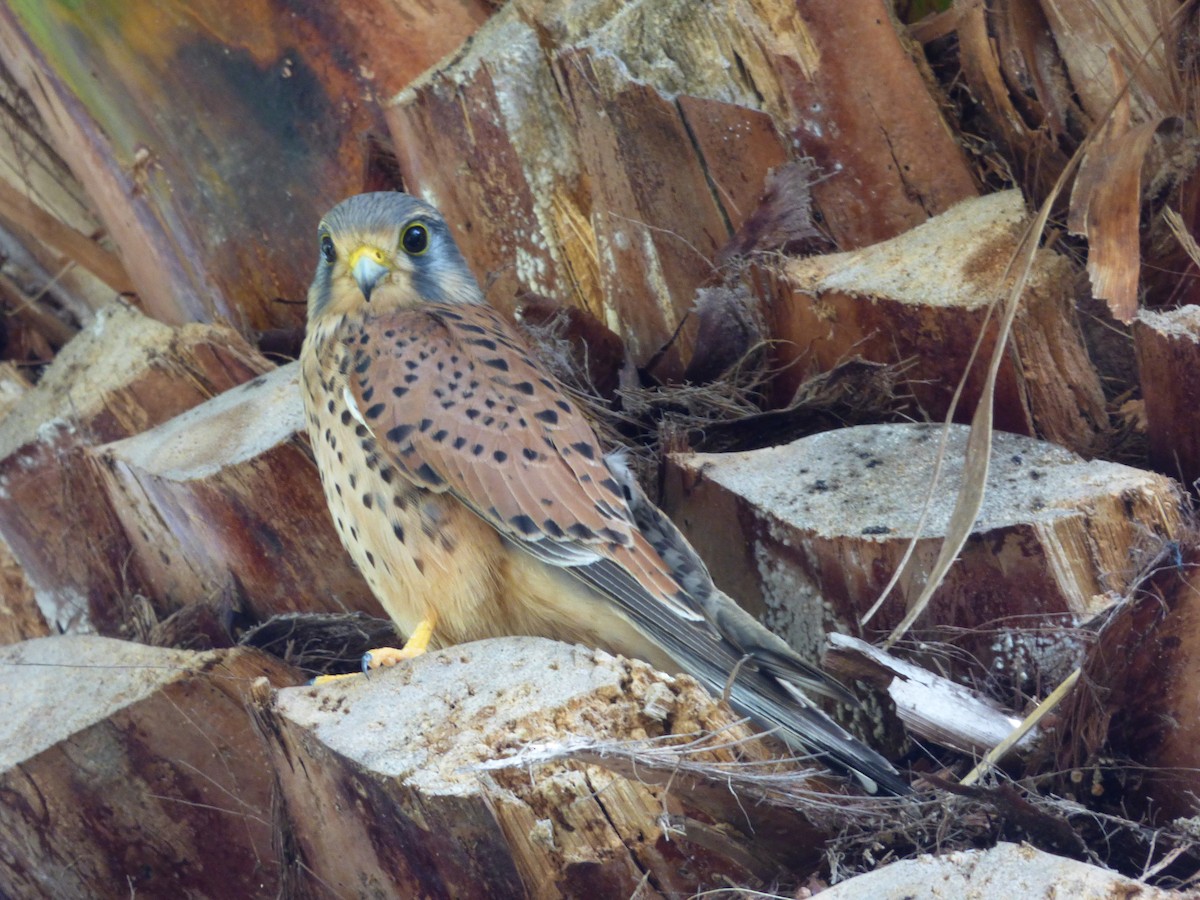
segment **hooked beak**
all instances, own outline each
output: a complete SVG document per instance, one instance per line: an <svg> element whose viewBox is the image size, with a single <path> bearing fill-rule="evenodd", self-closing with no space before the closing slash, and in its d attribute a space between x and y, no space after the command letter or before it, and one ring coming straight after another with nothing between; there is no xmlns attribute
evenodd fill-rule
<svg viewBox="0 0 1200 900"><path fill-rule="evenodd" d="M349 263L349 268L365 299L369 302L373 290L382 277L390 271L385 254L377 248L369 245L364 245L356 250L351 256Z"/></svg>

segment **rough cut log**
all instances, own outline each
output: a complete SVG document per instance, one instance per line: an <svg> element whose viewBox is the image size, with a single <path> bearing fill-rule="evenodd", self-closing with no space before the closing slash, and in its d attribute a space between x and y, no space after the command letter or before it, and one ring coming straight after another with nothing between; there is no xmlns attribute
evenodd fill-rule
<svg viewBox="0 0 1200 900"><path fill-rule="evenodd" d="M401 93L385 111L406 185L440 206L493 303L507 310L526 292L547 296L590 311L626 339L638 364L645 364L669 343L728 238L754 210L769 171L791 159L817 158L816 204L837 245L850 248L894 236L976 192L973 180L912 60L905 54L884 4L869 0L799 10L788 2L713 4L649 0L630 4L543 2L510 3L481 28L468 50ZM661 374L678 375L691 347L687 328L663 357ZM671 34L669 55L657 36Z"/></svg>
<svg viewBox="0 0 1200 900"><path fill-rule="evenodd" d="M55 221L94 245L82 254L62 253L29 232L29 217L8 218L6 231L21 244L20 253L5 245L6 273L29 289L30 297L43 291L62 305L66 313L82 324L89 322L91 312L113 299L114 290L127 289L131 284L109 242L99 238L102 230L84 189L48 141L48 132L27 95L20 90L0 62L0 180L15 188ZM120 286L106 284L102 276L112 277ZM93 272L84 262L89 260L101 271ZM0 205L11 211L8 203Z"/></svg>
<svg viewBox="0 0 1200 900"><path fill-rule="evenodd" d="M228 327L194 325L175 330L146 318L120 303L99 311L92 325L64 348L33 390L26 393L0 424L0 535L6 540L36 593L43 615L54 632L89 625L103 632L117 633L122 625L121 599L142 587L136 567L130 565L130 546L91 471L81 460L81 448L138 433L270 368L270 364Z"/></svg>
<svg viewBox="0 0 1200 900"><path fill-rule="evenodd" d="M1023 900L1056 900L1067 897L1077 900L1109 900L1120 897L1141 900L1180 900L1197 896L1194 891L1181 892L1155 888L1102 867L1047 853L1025 844L1001 842L989 849L959 851L940 856L923 855L917 858L898 861L842 882L819 893L823 900L856 900L867 897L889 900L925 898L970 898L977 900L1019 897Z"/></svg>
<svg viewBox="0 0 1200 900"><path fill-rule="evenodd" d="M0 644L6 644L50 634L49 628L38 606L33 588L7 542L0 536ZM19 369L10 363L0 363L0 422L29 389L30 385Z"/></svg>
<svg viewBox="0 0 1200 900"><path fill-rule="evenodd" d="M915 530L928 491L941 431L939 426L879 425L829 431L783 446L740 453L675 455L668 462L666 508L695 545L723 589L755 610L804 654L818 656L829 630L864 635L858 623L890 578ZM1084 460L1060 447L1021 436L997 432L983 508L974 533L913 632L915 636L951 638L976 662L975 676L994 678L1028 694L1047 690L1077 664L1081 650L1071 628L1109 607L1135 576L1136 554L1147 543L1175 536L1181 528L1180 495L1173 483L1163 476L1112 463ZM887 603L870 623L870 631L890 632L919 591L937 554L960 481L967 427L952 426L943 474L913 559ZM951 674L963 674L961 655L942 661Z"/></svg>
<svg viewBox="0 0 1200 900"><path fill-rule="evenodd" d="M0 895L27 898L152 896L225 897L277 896L281 876L273 843L272 795L273 779L265 749L243 702L253 680L264 676L277 685L295 684L295 673L266 655L245 649L201 654L154 648L92 636L59 636L0 648L5 687L0 701Z"/></svg>
<svg viewBox="0 0 1200 900"><path fill-rule="evenodd" d="M292 363L226 392L146 432L90 450L88 456L131 543L133 556L152 596L177 605L203 602L234 585L239 600L256 619L284 612L362 612L386 616L346 554L334 530L307 440L299 383L299 363Z"/></svg>
<svg viewBox="0 0 1200 900"><path fill-rule="evenodd" d="M1191 486L1200 476L1200 367L1200 306L1186 306L1167 312L1142 310L1134 321L1133 334L1145 412L1151 462L1156 468Z"/></svg>
<svg viewBox="0 0 1200 900"><path fill-rule="evenodd" d="M146 308L158 319L176 324L224 317L246 328L300 323L300 309L272 302L274 297L303 298L307 286L318 218L341 198L364 188L375 145L365 135L385 133L373 92L389 95L460 43L488 15L488 5L481 1L422 3L410 9L385 0L341 6L284 9L269 0L208 7L176 1L127 8L98 27L89 12L59 5L21 4L0 9L0 48L15 80L28 92L50 129L53 144L87 188Z"/></svg>
<svg viewBox="0 0 1200 900"><path fill-rule="evenodd" d="M795 813L786 829L756 829L771 816L721 784L721 808L709 800L702 813L691 803L687 776L647 770L665 788L618 776L595 765L521 762L520 753L543 744L560 748L578 737L622 742L726 728L709 760L761 759L762 744L730 745L745 733L730 714L687 677L670 678L642 664L540 638L508 638L467 644L428 654L405 666L329 685L281 690L261 713L272 750L297 860L293 881L296 896L645 897L680 896L727 883L762 886L817 851L820 832ZM513 756L512 768L494 764Z"/></svg>
<svg viewBox="0 0 1200 900"><path fill-rule="evenodd" d="M874 362L902 364L914 416L944 417L992 302L1012 284L1006 274L1028 216L1018 191L1008 191L973 199L888 242L852 252L792 260L779 272L762 270L758 288L766 297L780 367L787 367L777 384L778 400L786 403L802 380L856 355ZM1102 390L1083 343L1073 304L1080 279L1067 259L1050 251L1038 251L994 392L996 428L1040 436L1084 453L1094 449L1097 432L1108 424ZM972 367L956 415L960 421L970 420L985 382L985 364ZM997 316L993 315L980 353L985 361L994 349Z"/></svg>
<svg viewBox="0 0 1200 900"><path fill-rule="evenodd" d="M1089 651L1080 686L1062 712L1065 735L1054 764L1073 775L1063 789L1078 791L1089 804L1106 801L1126 815L1144 815L1157 822L1200 814L1200 630L1200 610L1195 599L1200 588L1200 548L1192 532L1183 543L1162 542L1157 555L1143 560L1144 578L1133 597L1112 612Z"/></svg>

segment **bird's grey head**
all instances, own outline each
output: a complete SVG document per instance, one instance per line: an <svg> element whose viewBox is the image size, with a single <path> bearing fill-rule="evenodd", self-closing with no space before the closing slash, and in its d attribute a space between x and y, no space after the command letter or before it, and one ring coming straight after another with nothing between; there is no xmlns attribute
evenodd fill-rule
<svg viewBox="0 0 1200 900"><path fill-rule="evenodd" d="M482 295L450 233L443 217L433 206L400 191L354 195L335 206L321 221L318 231L318 260L316 273L308 297L309 321L324 315L356 312L379 313L423 303L483 303Z"/></svg>

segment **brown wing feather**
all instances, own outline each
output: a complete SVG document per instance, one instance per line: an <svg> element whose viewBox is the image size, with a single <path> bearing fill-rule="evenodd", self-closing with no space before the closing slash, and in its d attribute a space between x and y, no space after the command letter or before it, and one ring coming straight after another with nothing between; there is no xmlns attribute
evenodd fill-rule
<svg viewBox="0 0 1200 900"><path fill-rule="evenodd" d="M690 621L703 621L702 612L673 579L667 566L637 532L621 486L608 469L595 435L585 417L548 373L532 358L526 345L495 311L485 306L425 306L373 320L369 331L348 323L344 337L350 352L349 389L365 426L373 432L381 449L409 479L430 490L451 492L502 533L548 563L576 568L583 579L601 585L583 571L594 564L606 590L635 612L646 613L645 604L659 602Z"/></svg>

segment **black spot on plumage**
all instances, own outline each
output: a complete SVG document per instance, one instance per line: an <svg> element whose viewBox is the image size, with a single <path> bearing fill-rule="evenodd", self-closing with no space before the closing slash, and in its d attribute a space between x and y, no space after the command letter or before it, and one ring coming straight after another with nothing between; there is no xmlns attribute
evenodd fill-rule
<svg viewBox="0 0 1200 900"><path fill-rule="evenodd" d="M563 400L560 399L555 401L555 403L564 413L571 414L571 408L570 404Z"/></svg>
<svg viewBox="0 0 1200 900"><path fill-rule="evenodd" d="M406 424L402 424L396 426L389 430L386 434L387 439L392 442L398 443L404 440L410 435L413 430L413 426Z"/></svg>
<svg viewBox="0 0 1200 900"><path fill-rule="evenodd" d="M405 535L403 527L399 524L393 522L392 527L394 535L402 544L405 539Z"/></svg>
<svg viewBox="0 0 1200 900"><path fill-rule="evenodd" d="M600 482L600 486L621 499L626 499L625 494L620 485L613 478L606 478Z"/></svg>
<svg viewBox="0 0 1200 900"><path fill-rule="evenodd" d="M524 535L531 536L540 532L536 524L528 515L521 514L512 517L509 521L511 525Z"/></svg>
<svg viewBox="0 0 1200 900"><path fill-rule="evenodd" d="M508 458L508 454L506 452L499 450L493 452L493 459L498 463L502 463L506 462Z"/></svg>
<svg viewBox="0 0 1200 900"><path fill-rule="evenodd" d="M363 392L362 398L364 402L370 402L374 395L375 391L374 386L368 386Z"/></svg>
<svg viewBox="0 0 1200 900"><path fill-rule="evenodd" d="M405 510L408 504L406 499L403 495L397 494L393 496L393 505L400 510Z"/></svg>
<svg viewBox="0 0 1200 900"><path fill-rule="evenodd" d="M486 416L482 421L483 426L490 426L494 424L496 420L493 416Z"/></svg>
<svg viewBox="0 0 1200 900"><path fill-rule="evenodd" d="M535 389L533 384L527 381L523 381L511 385L512 389L528 396L533 396Z"/></svg>
<svg viewBox="0 0 1200 900"><path fill-rule="evenodd" d="M366 372L369 368L372 361L370 357L365 357L354 367L355 373L360 375Z"/></svg>
<svg viewBox="0 0 1200 900"><path fill-rule="evenodd" d="M474 456L478 456L482 455L485 449L483 445L476 443L471 449L471 451Z"/></svg>
<svg viewBox="0 0 1200 900"><path fill-rule="evenodd" d="M549 389L554 390L558 390L558 386L554 384L551 380L545 377L540 377L539 380L543 386Z"/></svg>
<svg viewBox="0 0 1200 900"><path fill-rule="evenodd" d="M419 367L419 363L413 360L405 360L405 364L406 368L410 371L414 371Z"/></svg>
<svg viewBox="0 0 1200 900"><path fill-rule="evenodd" d="M456 437L452 445L455 450L460 450L464 447L466 443L466 439L461 436Z"/></svg>
<svg viewBox="0 0 1200 900"><path fill-rule="evenodd" d="M420 422L418 426L418 430L423 433L427 431L432 427L433 423L431 419L427 418L423 418Z"/></svg>
<svg viewBox="0 0 1200 900"><path fill-rule="evenodd" d="M414 565L418 572L423 575L425 570L424 563L422 559L418 557L414 557L413 560Z"/></svg>
<svg viewBox="0 0 1200 900"><path fill-rule="evenodd" d="M474 420L478 418L481 414L480 410L473 408L467 409L465 414L469 419Z"/></svg>
<svg viewBox="0 0 1200 900"><path fill-rule="evenodd" d="M344 376L347 374L350 363L350 359L348 355L343 355L339 361L339 373Z"/></svg>
<svg viewBox="0 0 1200 900"><path fill-rule="evenodd" d="M369 419L376 419L382 414L385 408L385 404L381 403L377 403L370 406L365 412L365 416Z"/></svg>
<svg viewBox="0 0 1200 900"><path fill-rule="evenodd" d="M389 339L395 338L395 329L388 329L384 332L384 336Z"/></svg>
<svg viewBox="0 0 1200 900"><path fill-rule="evenodd" d="M375 567L375 559L373 554L368 550L365 555L368 562L372 567Z"/></svg>
<svg viewBox="0 0 1200 900"><path fill-rule="evenodd" d="M413 384L419 380L418 376L410 373L404 376L404 381L409 384Z"/></svg>
<svg viewBox="0 0 1200 900"><path fill-rule="evenodd" d="M560 526L552 519L547 518L542 525L542 530L548 535L557 539L564 537L564 533Z"/></svg>
<svg viewBox="0 0 1200 900"><path fill-rule="evenodd" d="M355 425L355 433L356 437L360 438L364 438L368 436L369 432L365 425L360 424Z"/></svg>
<svg viewBox="0 0 1200 900"><path fill-rule="evenodd" d="M592 445L586 442L576 442L571 445L580 455L589 460L594 460L595 457Z"/></svg>
<svg viewBox="0 0 1200 900"><path fill-rule="evenodd" d="M522 453L525 458L530 461L537 461L542 455L532 448L526 447L522 449Z"/></svg>
<svg viewBox="0 0 1200 900"><path fill-rule="evenodd" d="M371 509L373 506L373 496L367 492L362 495L362 502L366 509Z"/></svg>
<svg viewBox="0 0 1200 900"><path fill-rule="evenodd" d="M477 334L487 334L486 330L482 327L471 323L464 323L459 326L461 330ZM461 317L459 317L459 318L461 322Z"/></svg>
<svg viewBox="0 0 1200 900"><path fill-rule="evenodd" d="M623 544L627 539L625 535L613 529L605 527L600 529L599 534L606 539L615 543L616 544Z"/></svg>
<svg viewBox="0 0 1200 900"><path fill-rule="evenodd" d="M333 399L330 399L327 404L327 408L329 413L335 413L335 403Z"/></svg>
<svg viewBox="0 0 1200 900"><path fill-rule="evenodd" d="M485 407L490 410L495 408L496 403L492 398L487 398L484 402Z"/></svg>
<svg viewBox="0 0 1200 900"><path fill-rule="evenodd" d="M566 532L573 537L579 540L591 540L595 538L595 533L588 527L580 523L575 523L567 527Z"/></svg>
<svg viewBox="0 0 1200 900"><path fill-rule="evenodd" d="M390 467L386 466L382 466L379 473L381 478L386 484L390 484L393 480L394 476L394 470Z"/></svg>
<svg viewBox="0 0 1200 900"><path fill-rule="evenodd" d="M398 397L403 397L409 390L409 388L401 386L397 386L392 388L392 392L394 396Z"/></svg>
<svg viewBox="0 0 1200 900"><path fill-rule="evenodd" d="M548 410L541 410L534 414L534 418L546 424L555 425L558 423L558 414L553 410L546 409Z"/></svg>
<svg viewBox="0 0 1200 900"><path fill-rule="evenodd" d="M357 478L354 473L350 473L348 479L350 488L355 489L357 482Z"/></svg>
<svg viewBox="0 0 1200 900"><path fill-rule="evenodd" d="M370 334L365 331L360 334L359 343L365 346L369 341Z"/></svg>
<svg viewBox="0 0 1200 900"><path fill-rule="evenodd" d="M426 463L422 463L415 474L418 479L434 486L438 486L444 483L444 479Z"/></svg>
<svg viewBox="0 0 1200 900"><path fill-rule="evenodd" d="M342 496L342 488L340 484L335 482L334 486L336 494L340 497Z"/></svg>
<svg viewBox="0 0 1200 900"><path fill-rule="evenodd" d="M484 365L506 372L509 370L509 366L506 360L499 357L484 360Z"/></svg>
<svg viewBox="0 0 1200 900"><path fill-rule="evenodd" d="M448 431L445 429L440 429L431 436L432 440L437 443L442 443L448 435Z"/></svg>
<svg viewBox="0 0 1200 900"><path fill-rule="evenodd" d="M348 409L342 411L340 418L341 424L344 426L348 426L352 420L351 414Z"/></svg>
<svg viewBox="0 0 1200 900"><path fill-rule="evenodd" d="M444 371L445 367L445 362L440 360L436 363L436 368L438 372Z"/></svg>

